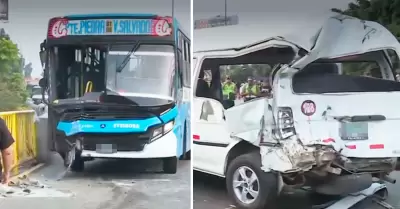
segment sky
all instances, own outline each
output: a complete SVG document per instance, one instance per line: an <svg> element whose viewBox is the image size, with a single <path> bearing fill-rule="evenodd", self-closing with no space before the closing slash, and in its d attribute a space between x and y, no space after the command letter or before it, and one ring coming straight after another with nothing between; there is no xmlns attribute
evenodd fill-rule
<svg viewBox="0 0 400 209"><path fill-rule="evenodd" d="M331 8L345 9L352 0L226 0L227 4L227 15L238 15L239 21L239 26L232 26L207 29L201 29L193 31L193 37L194 51L211 49L232 47L230 42L240 43L245 39L257 39L258 42L261 37L266 38L278 35L282 36L293 33L300 36L307 31L314 33L321 25L326 18L333 15L330 11ZM194 20L214 17L218 15L224 16L225 0L193 0L193 16ZM230 34L237 34L235 37Z"/></svg>
<svg viewBox="0 0 400 209"><path fill-rule="evenodd" d="M39 57L40 44L46 37L46 33L48 21L51 17L60 16L71 14L100 13L153 13L161 15L171 15L172 11L172 0L114 0L110 1L100 0L36 0L33 2L25 0L9 0L10 12L9 17L10 21L7 23L0 23L0 27L6 28L6 32L10 34L12 40L17 43L20 50L27 62L32 62L34 69L32 73L32 77L40 77L42 69ZM175 0L175 8L174 12L175 16L181 24L183 29L189 33L191 32L190 0Z"/></svg>

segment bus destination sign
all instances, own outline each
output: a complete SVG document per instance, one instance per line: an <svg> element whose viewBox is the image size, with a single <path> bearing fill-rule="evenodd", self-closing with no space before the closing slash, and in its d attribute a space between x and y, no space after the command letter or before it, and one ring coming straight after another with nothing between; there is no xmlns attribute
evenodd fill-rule
<svg viewBox="0 0 400 209"><path fill-rule="evenodd" d="M80 36L103 35L144 35L163 36L167 36L172 34L172 30L171 26L166 19L95 19L77 20L59 19L55 19L49 26L49 31L48 36L51 38L59 38L67 36Z"/></svg>

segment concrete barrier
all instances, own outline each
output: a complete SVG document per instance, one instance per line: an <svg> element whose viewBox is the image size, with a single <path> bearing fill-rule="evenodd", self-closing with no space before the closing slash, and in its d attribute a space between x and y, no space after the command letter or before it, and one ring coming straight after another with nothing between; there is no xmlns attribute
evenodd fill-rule
<svg viewBox="0 0 400 209"><path fill-rule="evenodd" d="M37 144L38 152L37 158L38 162L43 163L48 163L50 159L51 154L50 147L50 142L48 139L47 128L48 118L47 107L43 114L41 114L38 118L37 126L36 127L38 140Z"/></svg>
<svg viewBox="0 0 400 209"><path fill-rule="evenodd" d="M37 160L38 149L37 133L37 129L36 131L37 124L35 121L35 110L23 110L25 111L20 111L0 112L0 117L4 119L11 133L15 140L15 143L13 144L14 152L14 159L13 172L19 173L20 165L30 161Z"/></svg>

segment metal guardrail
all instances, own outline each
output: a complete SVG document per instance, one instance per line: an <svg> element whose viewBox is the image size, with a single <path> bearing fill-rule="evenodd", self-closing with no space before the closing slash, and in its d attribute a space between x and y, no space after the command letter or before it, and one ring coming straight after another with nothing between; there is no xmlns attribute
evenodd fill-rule
<svg viewBox="0 0 400 209"><path fill-rule="evenodd" d="M19 166L24 163L33 160L37 157L37 137L36 133L35 112L34 110L23 110L25 111L20 111L0 112L0 117L4 119L11 133L15 140L14 147L14 159L13 172L18 173L19 171Z"/></svg>

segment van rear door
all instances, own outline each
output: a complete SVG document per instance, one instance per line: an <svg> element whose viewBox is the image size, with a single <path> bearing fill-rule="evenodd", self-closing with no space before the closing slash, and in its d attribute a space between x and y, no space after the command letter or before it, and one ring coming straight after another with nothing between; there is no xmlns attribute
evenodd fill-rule
<svg viewBox="0 0 400 209"><path fill-rule="evenodd" d="M391 49L400 55L400 45L396 38L385 28L377 23L366 21L344 16L331 17L322 27L314 47L308 55L294 64L288 69L281 69L274 85L274 94L279 96L275 98L274 114L277 119L282 111L288 116L293 118L294 124L294 129L287 129L286 136L292 135L301 141L301 146L320 144L331 145L344 156L363 158L400 157L400 132L396 130L400 127L400 92L399 83L396 82L385 51ZM323 72L327 68L321 67L320 79L314 79L309 87L324 86L333 86L331 90L316 91L316 89L296 91L296 76L288 78L288 74L295 69L305 70L309 64L319 60L332 60L338 58L342 60L346 57L352 60L354 56L365 55L366 53L378 56L382 79L333 75L327 76Z"/></svg>

